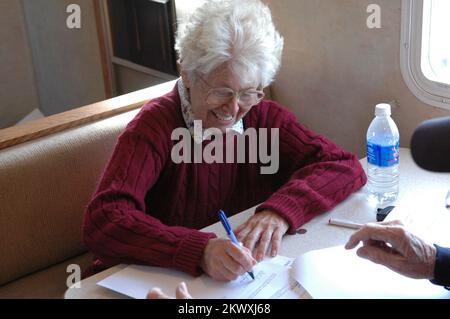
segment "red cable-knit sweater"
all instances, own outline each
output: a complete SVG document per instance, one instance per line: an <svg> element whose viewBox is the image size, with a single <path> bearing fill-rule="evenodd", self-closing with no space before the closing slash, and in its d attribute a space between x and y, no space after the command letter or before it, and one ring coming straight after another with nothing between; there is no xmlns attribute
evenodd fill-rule
<svg viewBox="0 0 450 319"><path fill-rule="evenodd" d="M177 86L172 92L148 103L127 127L120 137L95 194L86 211L83 230L83 242L96 256L94 272L119 263L142 264L174 268L195 275L202 273L198 265L208 240L216 235L197 230L218 221L218 209L223 209L229 216L260 203L256 211L271 210L278 213L286 219L290 226L288 233L293 233L299 227L317 215L331 209L365 184L366 176L357 158L352 154L343 150L325 138L310 131L297 122L294 115L273 101L263 101L252 109L244 118L244 128L279 128L279 147L280 165L278 173L271 175L261 175L259 164L206 164L174 163L171 158L171 150L176 141L171 140L172 130L186 126L182 116Z"/></svg>

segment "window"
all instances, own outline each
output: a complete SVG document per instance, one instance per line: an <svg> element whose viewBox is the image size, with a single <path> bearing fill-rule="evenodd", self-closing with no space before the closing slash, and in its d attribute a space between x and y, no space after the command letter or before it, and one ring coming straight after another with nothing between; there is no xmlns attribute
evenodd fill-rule
<svg viewBox="0 0 450 319"><path fill-rule="evenodd" d="M422 50L421 68L424 74L429 80L450 84L450 21L448 17L450 13L450 0L425 0L423 10Z"/></svg>
<svg viewBox="0 0 450 319"><path fill-rule="evenodd" d="M403 0L402 5L402 32L401 61L402 73L406 83L413 93L422 101L428 104L446 109L450 109L450 42L448 39L448 30L450 30L450 21L448 17L450 14L450 0Z"/></svg>
<svg viewBox="0 0 450 319"><path fill-rule="evenodd" d="M111 34L114 58L118 58L168 74L174 75L178 74L176 62L176 56L174 48L175 41L174 37L176 30L176 15L174 0L109 0L108 4L111 29Z"/></svg>

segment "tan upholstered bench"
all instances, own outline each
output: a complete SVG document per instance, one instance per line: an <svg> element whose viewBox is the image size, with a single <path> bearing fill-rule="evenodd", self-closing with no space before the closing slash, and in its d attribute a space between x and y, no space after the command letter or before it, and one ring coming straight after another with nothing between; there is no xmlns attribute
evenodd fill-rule
<svg viewBox="0 0 450 319"><path fill-rule="evenodd" d="M81 243L81 227L85 208L95 189L104 168L114 148L118 135L135 116L145 101L164 94L173 88L174 83L170 82L164 85L150 88L111 100L121 106L134 105L123 113L102 119L89 122L79 126L70 124L70 129L59 128L58 132L35 139L26 137L29 141L0 149L0 298L62 298L67 286L67 266L71 264L79 265L83 271L92 261L92 257ZM0 148L4 136L12 132L7 130L0 130Z"/></svg>

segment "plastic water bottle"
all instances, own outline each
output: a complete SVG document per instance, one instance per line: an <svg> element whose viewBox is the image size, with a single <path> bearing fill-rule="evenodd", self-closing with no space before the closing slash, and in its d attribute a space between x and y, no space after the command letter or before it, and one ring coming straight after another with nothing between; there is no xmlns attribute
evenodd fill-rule
<svg viewBox="0 0 450 319"><path fill-rule="evenodd" d="M396 201L399 190L399 132L397 126L390 116L391 114L391 106L388 104L378 104L375 109L375 117L368 128L367 135L367 151L368 173L368 181L367 188L370 194L376 198L379 207L386 207Z"/></svg>

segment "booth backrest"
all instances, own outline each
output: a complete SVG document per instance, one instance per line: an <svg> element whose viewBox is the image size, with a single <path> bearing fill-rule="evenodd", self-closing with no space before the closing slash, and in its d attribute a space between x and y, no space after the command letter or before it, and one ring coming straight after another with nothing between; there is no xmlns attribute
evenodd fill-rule
<svg viewBox="0 0 450 319"><path fill-rule="evenodd" d="M45 137L0 151L0 285L78 255L86 250L81 243L81 227L84 210L92 194L115 145L117 136L139 111L135 110L117 116Z"/></svg>

